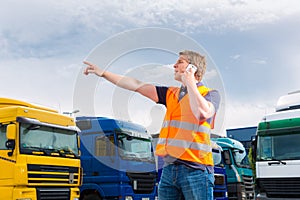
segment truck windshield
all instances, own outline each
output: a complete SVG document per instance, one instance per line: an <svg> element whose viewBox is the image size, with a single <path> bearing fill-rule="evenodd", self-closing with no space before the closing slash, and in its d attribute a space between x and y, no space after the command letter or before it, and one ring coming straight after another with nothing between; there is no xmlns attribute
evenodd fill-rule
<svg viewBox="0 0 300 200"><path fill-rule="evenodd" d="M214 162L214 165L218 166L219 165L220 165L222 161L222 157L221 150L219 149L212 149L213 158Z"/></svg>
<svg viewBox="0 0 300 200"><path fill-rule="evenodd" d="M131 160L145 161L154 162L154 157L152 149L152 144L150 139L146 139L142 138L134 137L124 133L119 133L118 136L118 141L119 153L122 159Z"/></svg>
<svg viewBox="0 0 300 200"><path fill-rule="evenodd" d="M233 156L235 160L235 162L238 166L245 167L249 167L249 162L248 157L245 150L244 151L236 149L234 149L233 152Z"/></svg>
<svg viewBox="0 0 300 200"><path fill-rule="evenodd" d="M7 125L4 125L0 126L0 149L5 149L5 150L7 149L6 144L5 144L7 140L6 135L6 129Z"/></svg>
<svg viewBox="0 0 300 200"><path fill-rule="evenodd" d="M300 139L300 132L299 132L291 134L292 133L284 133L280 134L272 135L259 136L258 139L257 160L296 160L300 159L300 147L299 143Z"/></svg>
<svg viewBox="0 0 300 200"><path fill-rule="evenodd" d="M76 131L63 129L59 128L46 126L27 123L20 123L20 153L31 154L38 152L42 155L50 155L71 156L78 157L77 135Z"/></svg>

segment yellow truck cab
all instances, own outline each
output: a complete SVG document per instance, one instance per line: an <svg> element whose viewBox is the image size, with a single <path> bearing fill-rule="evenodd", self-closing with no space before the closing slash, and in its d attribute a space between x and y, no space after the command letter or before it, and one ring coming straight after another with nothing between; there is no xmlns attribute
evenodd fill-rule
<svg viewBox="0 0 300 200"><path fill-rule="evenodd" d="M81 183L81 173L79 153L79 145L78 130L73 118L59 113L55 110L26 102L7 98L0 98L0 200L42 200L46 199L67 200L79 200L79 187Z"/></svg>

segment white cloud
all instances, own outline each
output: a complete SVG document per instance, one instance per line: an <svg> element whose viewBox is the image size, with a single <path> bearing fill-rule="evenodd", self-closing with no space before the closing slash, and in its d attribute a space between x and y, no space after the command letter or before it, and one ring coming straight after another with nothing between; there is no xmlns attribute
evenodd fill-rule
<svg viewBox="0 0 300 200"><path fill-rule="evenodd" d="M6 1L2 2L1 7L1 17L0 21L1 25L1 32L4 32L6 37L14 39L18 42L25 44L39 43L42 40L46 40L50 37L54 37L67 30L65 26L67 24L63 12L61 12L49 1L42 1L44 2L34 0L23 2L16 1L12 0L13 1Z"/></svg>
<svg viewBox="0 0 300 200"><path fill-rule="evenodd" d="M205 79L208 80L212 80L212 81L217 79L217 77L218 79L220 75L216 69L212 69L214 70L207 70L207 72L205 74Z"/></svg>
<svg viewBox="0 0 300 200"><path fill-rule="evenodd" d="M233 128L237 128L253 126L257 126L259 122L265 115L275 111L275 101L274 104L273 104L266 101L262 102L240 102L234 101L230 100L232 101L227 101L226 109L225 122L224 127L226 127L226 129Z"/></svg>
<svg viewBox="0 0 300 200"><path fill-rule="evenodd" d="M80 66L77 64L71 63L73 60L63 59L37 59L32 58L30 59L21 59L10 61L0 61L0 68L1 72L0 77L0 83L4 86L1 90L1 97L15 98L17 99L26 100L47 106L54 107L59 110L61 108L72 109L72 95L74 87L74 80L79 72Z"/></svg>
<svg viewBox="0 0 300 200"><path fill-rule="evenodd" d="M129 27L154 26L164 26L177 29L183 31L194 31L221 30L229 28L235 28L241 30L247 29L257 25L268 23L272 23L282 18L290 16L300 11L299 0L280 1L264 0L265 1L211 0L203 1L187 0L184 2L176 0L164 1L153 0L135 1L133 4L131 0L121 1L101 0L103 1L91 0L85 2L65 0L59 1L46 1L29 0L23 3L15 0L1 2L0 13L1 35L15 41L24 44L39 44L62 37L70 37L68 35L85 34L89 31L93 31L97 33L102 33L111 34Z"/></svg>
<svg viewBox="0 0 300 200"><path fill-rule="evenodd" d="M241 56L240 54L237 54L230 57L234 60L238 60Z"/></svg>
<svg viewBox="0 0 300 200"><path fill-rule="evenodd" d="M129 0L122 1L114 0L88 0L83 3L79 1L63 0L59 1L43 0L45 1L31 0L23 1L11 0L1 1L0 12L0 58L31 57L50 57L65 54L71 54L83 52L85 48L92 48L96 41L102 41L106 38L119 32L133 28L149 26L156 26L170 28L186 33L227 31L231 29L240 30L250 29L262 24L273 23L283 18L292 16L300 12L299 1L295 0L275 2L271 0L257 1L231 0L208 0L204 1L188 0L184 2L177 0L164 1L154 0L135 1L134 3Z"/></svg>
<svg viewBox="0 0 300 200"><path fill-rule="evenodd" d="M252 63L260 65L266 65L267 64L267 60L263 59L256 59L252 61Z"/></svg>
<svg viewBox="0 0 300 200"><path fill-rule="evenodd" d="M299 61L300 55L300 48L299 46L296 48L286 49L285 56L281 58L281 64L283 67L281 71L280 77L276 77L282 82L287 82L289 87L284 87L281 95L285 94L289 92L295 91L300 89L299 75L300 73Z"/></svg>

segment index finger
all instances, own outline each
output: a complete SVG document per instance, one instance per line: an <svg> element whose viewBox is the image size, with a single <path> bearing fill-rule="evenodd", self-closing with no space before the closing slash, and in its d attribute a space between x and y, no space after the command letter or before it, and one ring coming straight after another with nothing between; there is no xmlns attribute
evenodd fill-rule
<svg viewBox="0 0 300 200"><path fill-rule="evenodd" d="M83 63L87 65L92 66L93 64L87 61L83 61Z"/></svg>

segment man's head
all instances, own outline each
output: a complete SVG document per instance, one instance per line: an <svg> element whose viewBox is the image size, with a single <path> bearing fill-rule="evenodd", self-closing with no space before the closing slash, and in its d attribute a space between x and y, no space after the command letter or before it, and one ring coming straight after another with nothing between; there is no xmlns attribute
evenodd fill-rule
<svg viewBox="0 0 300 200"><path fill-rule="evenodd" d="M201 81L205 73L206 69L206 61L205 57L196 52L188 50L184 50L184 51L179 52L179 56L182 58L186 59L186 61L190 64L192 64L196 66L197 67L197 71L195 73L195 78L199 81Z"/></svg>

